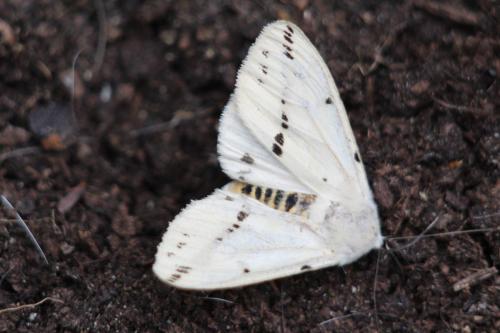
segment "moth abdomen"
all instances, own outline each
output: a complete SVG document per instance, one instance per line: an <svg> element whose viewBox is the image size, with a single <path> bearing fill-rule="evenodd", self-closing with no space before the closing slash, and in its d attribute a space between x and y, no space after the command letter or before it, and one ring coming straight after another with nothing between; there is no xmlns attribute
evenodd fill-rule
<svg viewBox="0 0 500 333"><path fill-rule="evenodd" d="M307 211L309 207L316 199L316 195L294 192L287 192L287 191L254 185L238 181L234 181L229 186L230 191L248 196L274 209L281 211L303 216L308 216Z"/></svg>

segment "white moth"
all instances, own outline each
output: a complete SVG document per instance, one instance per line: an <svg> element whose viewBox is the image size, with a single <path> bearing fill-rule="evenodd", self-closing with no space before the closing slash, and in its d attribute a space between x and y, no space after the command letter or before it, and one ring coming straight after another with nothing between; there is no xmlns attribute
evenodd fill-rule
<svg viewBox="0 0 500 333"><path fill-rule="evenodd" d="M238 73L236 88L221 116L218 145L219 161L225 173L235 180L202 200L192 202L171 222L158 248L153 269L154 273L163 281L172 286L185 289L206 290L238 287L336 265L344 265L354 261L374 248L379 248L383 241L377 211L345 109L331 74L318 52L302 31L294 23L278 21L266 26L251 48Z"/></svg>

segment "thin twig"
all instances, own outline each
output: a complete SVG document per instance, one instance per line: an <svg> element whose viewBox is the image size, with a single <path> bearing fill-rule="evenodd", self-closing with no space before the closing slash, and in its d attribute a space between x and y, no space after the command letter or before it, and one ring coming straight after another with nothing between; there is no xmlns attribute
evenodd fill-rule
<svg viewBox="0 0 500 333"><path fill-rule="evenodd" d="M82 51L81 48L75 55L72 62L72 87L71 98L72 118L74 126L78 125L77 124L76 113L75 99L76 101L76 67L77 61Z"/></svg>
<svg viewBox="0 0 500 333"><path fill-rule="evenodd" d="M352 313L344 315L337 316L324 321L319 323L319 324L317 325L322 326L334 321L347 318L358 315L365 315L362 313L356 312L352 312Z"/></svg>
<svg viewBox="0 0 500 333"><path fill-rule="evenodd" d="M432 15L442 18L447 19L453 22L460 24L472 26L479 26L483 20L481 14L473 12L461 6L454 4L443 3L438 1L420 0L414 0L413 3L416 7L421 9L427 12Z"/></svg>
<svg viewBox="0 0 500 333"><path fill-rule="evenodd" d="M8 275L11 271L13 268L14 267L10 267L4 274L3 273L0 279L0 288L1 286L3 283L3 282Z"/></svg>
<svg viewBox="0 0 500 333"><path fill-rule="evenodd" d="M48 261L43 251L33 235L27 225L5 196L1 195L0 194L0 198L4 207L15 215L16 220L18 223L28 236L31 241L35 246L38 252L41 256L47 265Z"/></svg>
<svg viewBox="0 0 500 333"><path fill-rule="evenodd" d="M106 16L104 4L101 0L94 0L95 6L97 11L99 30L98 39L98 43L94 59L94 63L92 71L92 75L95 75L100 69L103 63L104 58L106 50L107 41L106 24Z"/></svg>
<svg viewBox="0 0 500 333"><path fill-rule="evenodd" d="M6 160L17 157L25 156L26 155L39 153L41 151L39 147L35 146L28 146L30 147L26 147L13 150L14 151L7 152L0 154L0 163L1 163Z"/></svg>
<svg viewBox="0 0 500 333"><path fill-rule="evenodd" d="M434 225L438 222L440 216L438 216L429 224L423 232L416 236L414 240L407 244L402 246L395 249L392 250L394 251L400 251L407 248L412 246L422 239L427 231L428 231L435 226ZM396 238L392 238L390 239L394 239Z"/></svg>
<svg viewBox="0 0 500 333"><path fill-rule="evenodd" d="M282 288L283 284L281 282L280 287L280 298L281 316L281 331L284 333L285 331L285 320L284 313L283 296L283 292Z"/></svg>
<svg viewBox="0 0 500 333"><path fill-rule="evenodd" d="M153 134L167 130L173 129L181 123L185 121L191 120L195 118L207 115L211 111L207 109L196 112L179 111L175 112L174 116L169 121L133 130L129 133L131 137L136 137L149 135Z"/></svg>
<svg viewBox="0 0 500 333"><path fill-rule="evenodd" d="M471 107L463 106L452 104L438 98L434 97L433 100L442 107L448 109L457 111L465 113L470 113L478 115L485 115L489 114L488 112L480 109Z"/></svg>
<svg viewBox="0 0 500 333"><path fill-rule="evenodd" d="M486 279L494 275L499 272L495 266L490 267L485 269L482 269L466 277L453 284L453 290L456 292L469 287L478 283L481 281Z"/></svg>
<svg viewBox="0 0 500 333"><path fill-rule="evenodd" d="M493 217L500 216L500 212L498 212L496 213L489 214L474 216L471 217L474 219L483 219Z"/></svg>
<svg viewBox="0 0 500 333"><path fill-rule="evenodd" d="M376 266L375 276L373 288L373 301L374 305L375 319L377 330L378 331L380 331L379 323L378 310L378 306L376 296L376 291L378 279L379 267L381 251L378 251Z"/></svg>
<svg viewBox="0 0 500 333"><path fill-rule="evenodd" d="M385 38L383 42L375 48L373 58L374 59L372 63L366 71L365 73L361 67L360 68L363 75L366 76L370 74L377 69L379 65L384 63L384 59L383 54L395 41L397 37L408 25L406 21L399 24L392 30L389 33Z"/></svg>
<svg viewBox="0 0 500 333"><path fill-rule="evenodd" d="M210 300L219 302L229 304L234 304L235 302L228 300L216 297L203 296L199 298L203 299Z"/></svg>
<svg viewBox="0 0 500 333"><path fill-rule="evenodd" d="M46 301L50 301L60 303L65 303L61 300L56 298L51 297L47 297L36 303L28 304L26 304L14 307L4 308L5 309L0 309L0 314L6 313L9 312L13 312L28 308L33 308L46 302Z"/></svg>
<svg viewBox="0 0 500 333"><path fill-rule="evenodd" d="M0 224L9 224L13 223L18 221L15 219L0 219Z"/></svg>
<svg viewBox="0 0 500 333"><path fill-rule="evenodd" d="M387 240L397 240L412 239L416 237L423 238L435 237L446 236L456 235L463 234L479 233L492 232L500 232L500 227L496 227L498 228L487 228L468 230L462 230L447 232L430 234L418 236L408 236L390 237L386 237ZM397 250L399 249L394 249Z"/></svg>

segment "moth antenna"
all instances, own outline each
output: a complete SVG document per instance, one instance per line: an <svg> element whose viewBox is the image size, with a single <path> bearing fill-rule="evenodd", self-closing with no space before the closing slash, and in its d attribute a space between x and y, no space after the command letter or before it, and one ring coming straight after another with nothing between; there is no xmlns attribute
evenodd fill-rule
<svg viewBox="0 0 500 333"><path fill-rule="evenodd" d="M385 239L390 240L398 240L411 239L417 237L419 237L419 239L426 238L434 237L449 236L464 234L482 233L493 232L500 232L500 227L495 227L497 228L483 228L467 230L461 230L446 232L415 236L388 237ZM407 245L394 249L391 251L396 251L409 247L409 245L413 245L416 242L412 242L412 244Z"/></svg>
<svg viewBox="0 0 500 333"><path fill-rule="evenodd" d="M424 237L425 233L432 229L439 220L440 216L438 216L427 226L425 230L420 233L419 235L415 236L413 236L414 240L407 244L394 249L391 251L399 251L412 246L422 239ZM389 236L388 240L394 239L396 238L390 237Z"/></svg>
<svg viewBox="0 0 500 333"><path fill-rule="evenodd" d="M43 251L33 235L25 222L5 196L1 195L0 196L1 200L4 207L8 210L14 213L17 222L25 232L28 236L31 241L35 246L38 252L48 266L49 263Z"/></svg>
<svg viewBox="0 0 500 333"><path fill-rule="evenodd" d="M439 220L440 216L438 216L426 228L425 230L418 235L414 236L389 236L384 239L388 241L393 240L406 240L413 239L412 241L405 245L392 249L386 243L386 248L389 252L394 251L400 251L404 249L408 248L414 245L419 241L424 238L436 237L445 236L450 236L463 234L482 233L500 231L500 227L494 228L483 228L467 230L461 230L429 234L425 234L431 229L432 229ZM494 213L492 214L484 215L480 216L472 217L474 219L478 219L494 217L500 214L500 213Z"/></svg>
<svg viewBox="0 0 500 333"><path fill-rule="evenodd" d="M404 270L401 263L398 258L394 253L388 244L386 242L385 246L386 247L382 249L388 252L386 253L389 253L394 261L395 261L398 266L398 267L403 274L404 272Z"/></svg>
<svg viewBox="0 0 500 333"><path fill-rule="evenodd" d="M380 261L381 251L378 251L376 265L375 275L373 287L373 293L372 297L373 297L374 310L375 322L377 329L377 331L380 331L380 326L378 314L378 308L376 296L378 278L379 268Z"/></svg>

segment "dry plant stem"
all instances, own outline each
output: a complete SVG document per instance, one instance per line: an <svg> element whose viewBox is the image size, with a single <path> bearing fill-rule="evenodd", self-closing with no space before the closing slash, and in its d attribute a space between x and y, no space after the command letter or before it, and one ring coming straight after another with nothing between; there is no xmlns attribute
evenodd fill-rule
<svg viewBox="0 0 500 333"><path fill-rule="evenodd" d="M383 54L395 41L397 37L408 25L406 21L396 26L392 31L389 32L389 33L385 39L384 39L383 43L375 48L373 59L374 58L372 63L367 70L366 73L361 73L365 76L370 74L377 69L379 65L384 63L384 59Z"/></svg>
<svg viewBox="0 0 500 333"><path fill-rule="evenodd" d="M351 312L353 313L338 316L334 317L319 323L319 324L317 325L322 326L334 321L347 318L358 315L364 315L364 314L357 312Z"/></svg>
<svg viewBox="0 0 500 333"><path fill-rule="evenodd" d="M15 219L0 219L0 224L9 224L13 223L18 221Z"/></svg>
<svg viewBox="0 0 500 333"><path fill-rule="evenodd" d="M51 297L47 297L36 303L28 304L26 304L14 307L4 308L5 309L0 309L0 315L9 312L14 312L29 308L34 308L48 301L50 301L60 303L65 303L61 300L56 298Z"/></svg>
<svg viewBox="0 0 500 333"><path fill-rule="evenodd" d="M471 11L463 7L453 4L443 3L438 1L418 0L414 0L413 3L416 7L427 12L432 15L446 19L456 23L465 25L476 26L480 25L481 21L481 15Z"/></svg>
<svg viewBox="0 0 500 333"><path fill-rule="evenodd" d="M419 239L423 238L436 237L445 236L449 236L463 234L481 233L492 232L500 232L500 227L496 228L487 228L468 230L462 230L446 232L430 234L417 236L409 236L391 237L387 237L388 240L397 240L412 239L416 237L419 237ZM401 249L402 248L398 248L397 250Z"/></svg>
<svg viewBox="0 0 500 333"><path fill-rule="evenodd" d="M0 198L4 207L10 211L15 215L16 220L18 223L28 236L31 241L35 246L38 252L45 262L48 265L48 261L43 251L33 235L24 221L11 204L4 195L0 195Z"/></svg>
<svg viewBox="0 0 500 333"><path fill-rule="evenodd" d="M95 75L100 69L103 63L104 58L106 51L107 40L106 25L106 15L104 5L102 0L96 0L94 1L98 16L99 31L98 38L98 42L96 51L94 59L94 63L92 71L92 75Z"/></svg>
<svg viewBox="0 0 500 333"><path fill-rule="evenodd" d="M374 281L373 288L373 300L375 316L376 326L378 331L380 331L380 324L378 314L378 306L376 298L376 290L378 279L379 268L381 252L379 249L377 256L376 268Z"/></svg>
<svg viewBox="0 0 500 333"><path fill-rule="evenodd" d="M213 297L205 296L203 297L199 297L202 299L210 300L227 304L234 304L234 302L229 300L224 299L216 297Z"/></svg>
<svg viewBox="0 0 500 333"><path fill-rule="evenodd" d="M176 112L171 120L157 124L133 130L130 132L130 136L135 138L135 137L151 135L160 132L173 129L177 126L183 122L191 120L198 117L202 117L207 115L211 110L206 109L196 112Z"/></svg>
<svg viewBox="0 0 500 333"><path fill-rule="evenodd" d="M283 284L280 284L280 298L281 316L281 331L284 332L285 332L285 321L284 310L284 306L283 289L282 291Z"/></svg>
<svg viewBox="0 0 500 333"><path fill-rule="evenodd" d="M75 102L76 96L76 67L77 61L82 51L83 50L79 50L74 57L72 63L72 80L71 103L73 123L77 125L76 112Z"/></svg>
<svg viewBox="0 0 500 333"><path fill-rule="evenodd" d="M404 249L412 246L419 241L420 241L420 239L424 237L425 233L427 232L434 227L434 226L439 220L439 216L438 216L431 222L421 234L416 236L414 240L407 244L403 246L399 247L393 250L396 251L402 250Z"/></svg>
<svg viewBox="0 0 500 333"><path fill-rule="evenodd" d="M496 213L489 214L474 216L471 217L474 219L484 219L493 217L500 216L500 212L498 212Z"/></svg>
<svg viewBox="0 0 500 333"><path fill-rule="evenodd" d="M463 106L451 104L435 97L432 99L443 108L457 111L465 113L470 113L480 115L486 115L489 113L484 111L477 108L475 108Z"/></svg>
<svg viewBox="0 0 500 333"><path fill-rule="evenodd" d="M0 154L0 163L11 158L20 157L26 155L39 153L41 151L39 147L33 146L29 146L31 147L28 147L16 149L12 151Z"/></svg>
<svg viewBox="0 0 500 333"><path fill-rule="evenodd" d="M487 268L478 271L453 284L453 290L456 292L474 285L479 283L479 282L488 278L494 275L499 272L498 271L497 269L495 266Z"/></svg>

